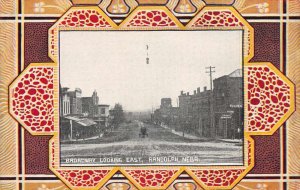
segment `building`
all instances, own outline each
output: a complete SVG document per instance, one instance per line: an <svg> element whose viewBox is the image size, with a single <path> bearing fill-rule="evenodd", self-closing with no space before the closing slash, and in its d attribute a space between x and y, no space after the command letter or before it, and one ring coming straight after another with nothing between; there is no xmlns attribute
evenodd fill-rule
<svg viewBox="0 0 300 190"><path fill-rule="evenodd" d="M66 141L73 140L83 139L95 136L95 134L100 135L100 131L98 125L97 127L97 123L90 119L84 118L80 118L72 116L67 116L60 119L60 137L61 139Z"/></svg>
<svg viewBox="0 0 300 190"><path fill-rule="evenodd" d="M179 98L179 114L181 129L178 130L194 134L199 136L210 137L213 135L212 133L210 111L211 103L211 97L212 93L211 90L207 90L207 87L204 87L204 91L200 92L200 87L198 87L191 96L189 92L185 93L182 91L178 98Z"/></svg>
<svg viewBox="0 0 300 190"><path fill-rule="evenodd" d="M173 107L171 98L162 98L160 108L155 110L154 111L152 118L153 122L157 123L155 124L160 124L167 125L171 128L175 128L178 122L179 116L179 108L177 107Z"/></svg>
<svg viewBox="0 0 300 190"><path fill-rule="evenodd" d="M60 103L60 120L61 138L65 140L74 140L74 138L86 138L97 135L101 136L108 129L106 129L109 125L109 105L99 104L99 98L95 89L91 97L82 97L82 93L81 89L77 88L73 91L69 91L69 88L60 88L60 97L59 95Z"/></svg>
<svg viewBox="0 0 300 190"><path fill-rule="evenodd" d="M91 97L82 97L82 114L87 117L96 117L97 114L98 116L98 110L99 98L97 94L96 90L95 90L92 95Z"/></svg>
<svg viewBox="0 0 300 190"><path fill-rule="evenodd" d="M82 92L80 88L77 88L73 91L68 91L66 92L70 98L70 114L74 115L78 115L82 114L82 103L81 96Z"/></svg>
<svg viewBox="0 0 300 190"><path fill-rule="evenodd" d="M99 104L99 98L96 90L95 90L92 95L91 97L82 97L82 109L83 117L89 118L94 120L100 127L104 129L104 128L108 127L109 109L109 105L103 104Z"/></svg>
<svg viewBox="0 0 300 190"><path fill-rule="evenodd" d="M171 98L163 98L161 99L160 112L162 119L164 122L165 123L169 124L171 117L172 102Z"/></svg>
<svg viewBox="0 0 300 190"><path fill-rule="evenodd" d="M190 102L190 112L189 114L191 118L190 131L200 136L207 137L212 137L214 133L213 134L213 129L211 121L211 110L212 103L211 98L212 94L211 90L207 90L207 87L204 87L204 90L201 92L199 87L196 92L195 90L193 95L191 95Z"/></svg>
<svg viewBox="0 0 300 190"><path fill-rule="evenodd" d="M242 70L238 69L227 75L214 79L213 82L214 90L208 90L205 86L201 92L199 87L192 95L188 92L184 94L183 90L178 97L179 101L179 107L172 107L172 102L170 98L162 98L160 108L154 111L153 115L153 119L156 124L160 124L162 123L170 127L174 127L176 131L182 131L183 133L188 133L202 137L213 138L242 138L243 130L243 83Z"/></svg>
<svg viewBox="0 0 300 190"><path fill-rule="evenodd" d="M99 104L101 105L97 105L97 112L96 110L97 114L94 116L97 118L96 122L99 122L100 125L104 127L108 127L109 117L109 105L103 104Z"/></svg>
<svg viewBox="0 0 300 190"><path fill-rule="evenodd" d="M160 108L163 109L168 109L172 107L172 102L171 98L163 98L162 97L161 102Z"/></svg>
<svg viewBox="0 0 300 190"><path fill-rule="evenodd" d="M69 88L60 88L60 112L62 116L69 115L71 113L70 102L70 97L67 92Z"/></svg>
<svg viewBox="0 0 300 190"><path fill-rule="evenodd" d="M178 97L179 101L179 111L180 117L181 119L189 117L191 111L190 107L191 101L191 97L189 93L190 92L184 93L182 90L181 93Z"/></svg>
<svg viewBox="0 0 300 190"><path fill-rule="evenodd" d="M179 123L180 119L179 121L180 112L179 107L172 107L171 110L171 116L170 114L171 119L170 123L171 127L175 129L179 126Z"/></svg>
<svg viewBox="0 0 300 190"><path fill-rule="evenodd" d="M213 81L214 85L213 96L214 94L215 125L217 126L217 133L216 135L222 138L235 138L240 137L243 132L243 86L242 69L238 69L228 75L223 76L218 78Z"/></svg>

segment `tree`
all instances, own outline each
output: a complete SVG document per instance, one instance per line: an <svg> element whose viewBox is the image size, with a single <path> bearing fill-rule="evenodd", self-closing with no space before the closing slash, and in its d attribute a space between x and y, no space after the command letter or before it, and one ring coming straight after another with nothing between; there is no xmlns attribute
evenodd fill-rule
<svg viewBox="0 0 300 190"><path fill-rule="evenodd" d="M124 122L125 118L124 116L124 112L121 104L117 103L114 107L112 111L111 109L112 120L112 124L115 126L117 126L123 122Z"/></svg>

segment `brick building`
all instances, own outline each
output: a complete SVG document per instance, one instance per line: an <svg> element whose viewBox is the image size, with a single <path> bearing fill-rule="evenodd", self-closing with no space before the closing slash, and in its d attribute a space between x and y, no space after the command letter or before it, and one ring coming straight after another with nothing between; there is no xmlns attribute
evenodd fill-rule
<svg viewBox="0 0 300 190"><path fill-rule="evenodd" d="M211 97L212 93L211 90L207 90L207 87L204 87L204 91L201 92L199 87L197 91L196 90L192 96L191 94L190 105L190 110L191 108L190 115L192 119L191 118L191 123L190 127L191 127L190 131L194 131L197 135L206 137L210 137L213 136L213 129L211 126L211 115L210 111L211 105Z"/></svg>
<svg viewBox="0 0 300 190"><path fill-rule="evenodd" d="M69 91L69 88L63 87L65 88L60 87L60 97L59 95L60 103L60 129L62 133L62 139L69 140L74 139L74 131L76 131L77 137L87 138L91 136L100 135L105 131L108 126L109 110L109 105L99 104L99 98L96 91L94 91L91 97L82 97L81 93L82 93L81 89L77 88L73 91Z"/></svg>
<svg viewBox="0 0 300 190"><path fill-rule="evenodd" d="M181 119L186 118L190 115L191 111L190 107L191 99L191 95L190 97L189 92L185 93L182 90L181 93L178 97L179 99L179 114Z"/></svg>
<svg viewBox="0 0 300 190"><path fill-rule="evenodd" d="M60 86L60 112L62 116L69 115L71 113L70 104L70 97L67 92L69 88L61 88Z"/></svg>
<svg viewBox="0 0 300 190"><path fill-rule="evenodd" d="M214 87L213 90L208 90L205 86L201 92L199 87L192 95L188 92L184 94L183 90L178 97L179 101L179 107L172 107L171 98L165 98L161 99L161 104L160 109L155 110L153 118L155 122L159 124L162 122L170 127L174 127L177 131L181 131L202 137L215 138L241 138L243 133L243 85L242 70L238 69L233 72L213 80Z"/></svg>
<svg viewBox="0 0 300 190"><path fill-rule="evenodd" d="M96 117L97 114L98 116L98 110L99 98L97 94L96 90L95 90L92 95L91 97L82 97L82 114L83 112L84 116L91 117Z"/></svg>
<svg viewBox="0 0 300 190"><path fill-rule="evenodd" d="M237 138L242 134L243 130L243 86L242 69L238 69L233 72L229 74L216 79L213 81L214 85L214 100L215 120L215 124L217 127L217 136L224 138Z"/></svg>
<svg viewBox="0 0 300 190"><path fill-rule="evenodd" d="M70 98L70 114L77 115L83 114L82 113L82 105L81 96L82 92L80 88L77 88L73 91L68 91L66 92L67 94Z"/></svg>

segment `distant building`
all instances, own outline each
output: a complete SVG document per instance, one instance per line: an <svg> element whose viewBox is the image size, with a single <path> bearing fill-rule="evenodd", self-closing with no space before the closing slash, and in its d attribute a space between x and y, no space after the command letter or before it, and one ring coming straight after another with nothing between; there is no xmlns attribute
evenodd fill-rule
<svg viewBox="0 0 300 190"><path fill-rule="evenodd" d="M98 119L95 121L99 121L99 122L101 126L108 127L109 115L109 105L101 104L99 105L97 105L97 112L96 110L97 114L94 116Z"/></svg>
<svg viewBox="0 0 300 190"><path fill-rule="evenodd" d="M68 115L72 112L71 111L70 97L67 92L69 88L60 88L60 111L62 116Z"/></svg>
<svg viewBox="0 0 300 190"><path fill-rule="evenodd" d="M179 112L181 119L186 118L190 115L189 114L191 111L190 107L191 103L191 97L189 93L190 92L184 93L182 90L181 93L178 98L179 98Z"/></svg>
<svg viewBox="0 0 300 190"><path fill-rule="evenodd" d="M172 103L171 98L162 98L161 100L160 111L161 117L163 117L165 122L169 122L170 117L172 108Z"/></svg>
<svg viewBox="0 0 300 190"><path fill-rule="evenodd" d="M70 114L77 115L83 114L82 113L82 105L81 96L82 92L80 88L76 88L75 91L68 91L66 92L70 98Z"/></svg>
<svg viewBox="0 0 300 190"><path fill-rule="evenodd" d="M160 108L163 109L168 109L172 107L172 102L171 98L163 98L162 97L161 102Z"/></svg>
<svg viewBox="0 0 300 190"><path fill-rule="evenodd" d="M161 100L161 104L159 109L154 110L153 114L151 116L151 120L155 123L161 125L166 125L170 128L172 128L177 129L175 128L179 126L179 116L180 114L179 107L173 107L172 104L171 98L162 98Z"/></svg>
<svg viewBox="0 0 300 190"><path fill-rule="evenodd" d="M109 105L101 104L99 105L98 106L98 115L96 116L104 117L108 117L109 115Z"/></svg>
<svg viewBox="0 0 300 190"><path fill-rule="evenodd" d="M97 114L98 116L98 110L99 98L97 94L96 90L95 90L92 95L91 97L82 97L82 112L84 116L91 117L96 117Z"/></svg>
<svg viewBox="0 0 300 190"><path fill-rule="evenodd" d="M171 110L171 116L170 114L171 119L170 123L172 127L172 128L176 128L179 124L180 119L179 121L180 112L179 107L172 107Z"/></svg>
<svg viewBox="0 0 300 190"><path fill-rule="evenodd" d="M135 117L133 112L126 112L124 113L125 117L125 118L127 122L131 122L135 120Z"/></svg>

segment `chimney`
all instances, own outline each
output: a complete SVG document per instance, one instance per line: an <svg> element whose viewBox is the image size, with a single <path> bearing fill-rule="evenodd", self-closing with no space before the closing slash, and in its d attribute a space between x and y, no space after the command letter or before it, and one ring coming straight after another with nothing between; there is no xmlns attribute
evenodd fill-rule
<svg viewBox="0 0 300 190"><path fill-rule="evenodd" d="M194 90L194 95L196 95L196 90Z"/></svg>
<svg viewBox="0 0 300 190"><path fill-rule="evenodd" d="M200 92L200 87L198 87L197 90L197 94L201 93Z"/></svg>
<svg viewBox="0 0 300 190"><path fill-rule="evenodd" d="M189 96L189 92L187 92L187 96Z"/></svg>
<svg viewBox="0 0 300 190"><path fill-rule="evenodd" d="M205 85L204 87L204 91L207 91L207 87Z"/></svg>
<svg viewBox="0 0 300 190"><path fill-rule="evenodd" d="M184 95L184 91L181 91L181 95Z"/></svg>

